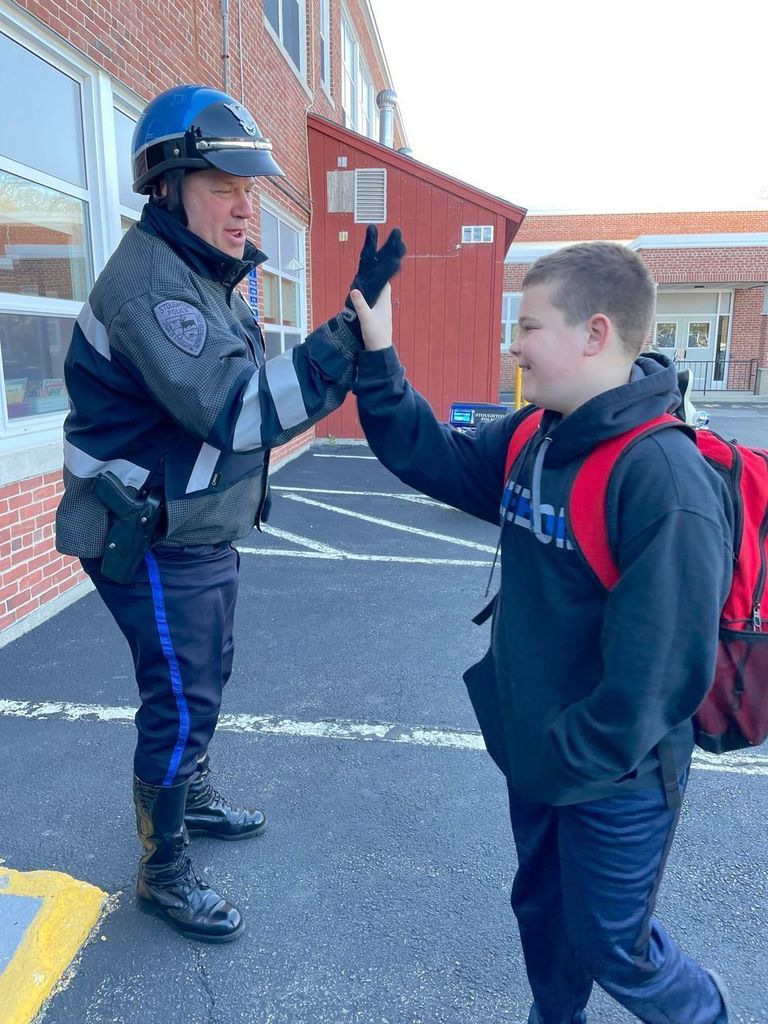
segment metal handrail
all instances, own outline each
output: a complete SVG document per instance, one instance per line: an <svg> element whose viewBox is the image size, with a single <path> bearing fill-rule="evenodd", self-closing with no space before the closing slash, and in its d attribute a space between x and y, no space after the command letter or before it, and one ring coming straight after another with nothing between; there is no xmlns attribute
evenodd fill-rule
<svg viewBox="0 0 768 1024"><path fill-rule="evenodd" d="M753 358L744 360L720 359L709 361L691 359L673 360L678 369L689 369L691 374L691 390L706 394L707 390L747 391L757 393L757 378L758 360Z"/></svg>

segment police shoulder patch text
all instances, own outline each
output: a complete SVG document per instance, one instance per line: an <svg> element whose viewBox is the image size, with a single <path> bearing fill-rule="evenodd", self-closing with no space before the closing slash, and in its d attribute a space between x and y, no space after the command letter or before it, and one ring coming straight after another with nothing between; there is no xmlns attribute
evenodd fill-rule
<svg viewBox="0 0 768 1024"><path fill-rule="evenodd" d="M184 352L197 357L204 346L207 330L207 325L201 312L189 303L176 300L166 300L154 306L154 314L160 327L171 342Z"/></svg>

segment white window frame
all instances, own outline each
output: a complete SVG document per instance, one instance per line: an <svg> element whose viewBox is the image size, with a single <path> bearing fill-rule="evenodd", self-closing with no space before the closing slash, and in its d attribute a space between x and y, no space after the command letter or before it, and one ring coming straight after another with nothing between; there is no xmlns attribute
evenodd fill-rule
<svg viewBox="0 0 768 1024"><path fill-rule="evenodd" d="M331 37L330 24L330 0L320 0L320 44L323 60L325 74L321 76L321 83L328 97L332 101L331 94L332 90L331 75L331 48L330 41Z"/></svg>
<svg viewBox="0 0 768 1024"><path fill-rule="evenodd" d="M513 328L518 324L518 316L513 318L507 314L512 313L511 306L511 300L518 298L518 310L519 308L519 301L522 297L522 292L504 292L502 296L502 315L501 319L502 327L502 331L501 352L509 352L512 342Z"/></svg>
<svg viewBox="0 0 768 1024"><path fill-rule="evenodd" d="M278 0L278 11L279 29L276 31L266 14L263 3L262 4L263 23L267 31L279 49L294 72L306 87L306 0L298 0L299 6L299 65L297 66L284 43L283 9L282 0Z"/></svg>
<svg viewBox="0 0 768 1024"><path fill-rule="evenodd" d="M265 211L299 234L299 252L304 254L304 266L295 276L281 271L279 267L271 264L269 259L259 267L259 272L268 271L278 278L298 282L299 286L299 309L300 323L295 327L290 327L280 324L267 323L262 320L264 303L262 302L259 311L259 318L262 331L266 334L267 332L280 333L280 353L285 351L285 333L299 333L303 342L308 332L308 299L307 276L307 228L305 224L293 216L279 205L266 197L262 197L260 203L260 217Z"/></svg>
<svg viewBox="0 0 768 1024"><path fill-rule="evenodd" d="M462 230L461 244L489 244L493 243L495 234L494 225L463 225Z"/></svg>
<svg viewBox="0 0 768 1024"><path fill-rule="evenodd" d="M24 179L85 202L86 215L84 232L89 241L92 277L94 282L122 237L120 213L136 218L136 212L120 206L113 109L114 105L132 117L137 117L142 108L141 100L130 97L127 92L116 93L109 75L89 61L51 31L25 15L2 6L0 10L0 32L75 81L80 89L86 180L86 187L82 188L1 155L0 168ZM3 395L4 379L2 363L0 357L0 458L22 450L60 443L65 411L37 415L15 421L9 419ZM0 312L77 318L82 307L81 301L0 292Z"/></svg>
<svg viewBox="0 0 768 1024"><path fill-rule="evenodd" d="M341 20L341 45L340 49L342 65L342 108L344 116L344 126L374 140L378 139L378 111L375 100L376 92L374 79L368 69L362 54L362 48L348 11L343 6ZM351 53L347 53L347 37L350 45ZM347 81L350 81L351 88L347 90Z"/></svg>
<svg viewBox="0 0 768 1024"><path fill-rule="evenodd" d="M142 213L131 207L124 206L120 203L119 184L119 171L116 159L110 162L110 170L115 172L110 174L110 179L114 178L114 186L118 191L110 197L112 203L118 207L121 223L123 218L135 222L139 221ZM124 95L115 91L112 95L112 103L113 109L118 111L135 122L137 122L142 109ZM111 143L105 138L105 148L109 147L109 151L114 152L117 159L117 142L114 130L114 114L113 114Z"/></svg>

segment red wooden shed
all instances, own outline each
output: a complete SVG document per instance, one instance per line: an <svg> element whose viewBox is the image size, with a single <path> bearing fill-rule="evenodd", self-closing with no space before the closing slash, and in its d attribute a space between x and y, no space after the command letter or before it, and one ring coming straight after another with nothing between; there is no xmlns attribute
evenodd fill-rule
<svg viewBox="0 0 768 1024"><path fill-rule="evenodd" d="M409 251L401 273L393 284L395 342L411 382L427 398L440 418L446 421L452 401L498 402L501 313L505 255L527 211L318 116L308 115L308 131L312 205L310 236L313 323L320 323L338 310L339 301L354 276L367 222L378 222L381 241L393 226L401 227ZM317 435L348 439L363 437L351 395L337 412L316 426Z"/></svg>

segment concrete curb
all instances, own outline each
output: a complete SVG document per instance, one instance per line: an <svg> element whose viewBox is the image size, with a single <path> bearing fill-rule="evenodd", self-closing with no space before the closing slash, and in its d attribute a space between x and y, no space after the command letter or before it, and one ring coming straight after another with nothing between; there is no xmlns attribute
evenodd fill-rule
<svg viewBox="0 0 768 1024"><path fill-rule="evenodd" d="M3 1024L30 1024L48 999L98 922L108 897L106 893L94 886L58 872L38 871L23 873L0 867L0 1004Z"/></svg>

